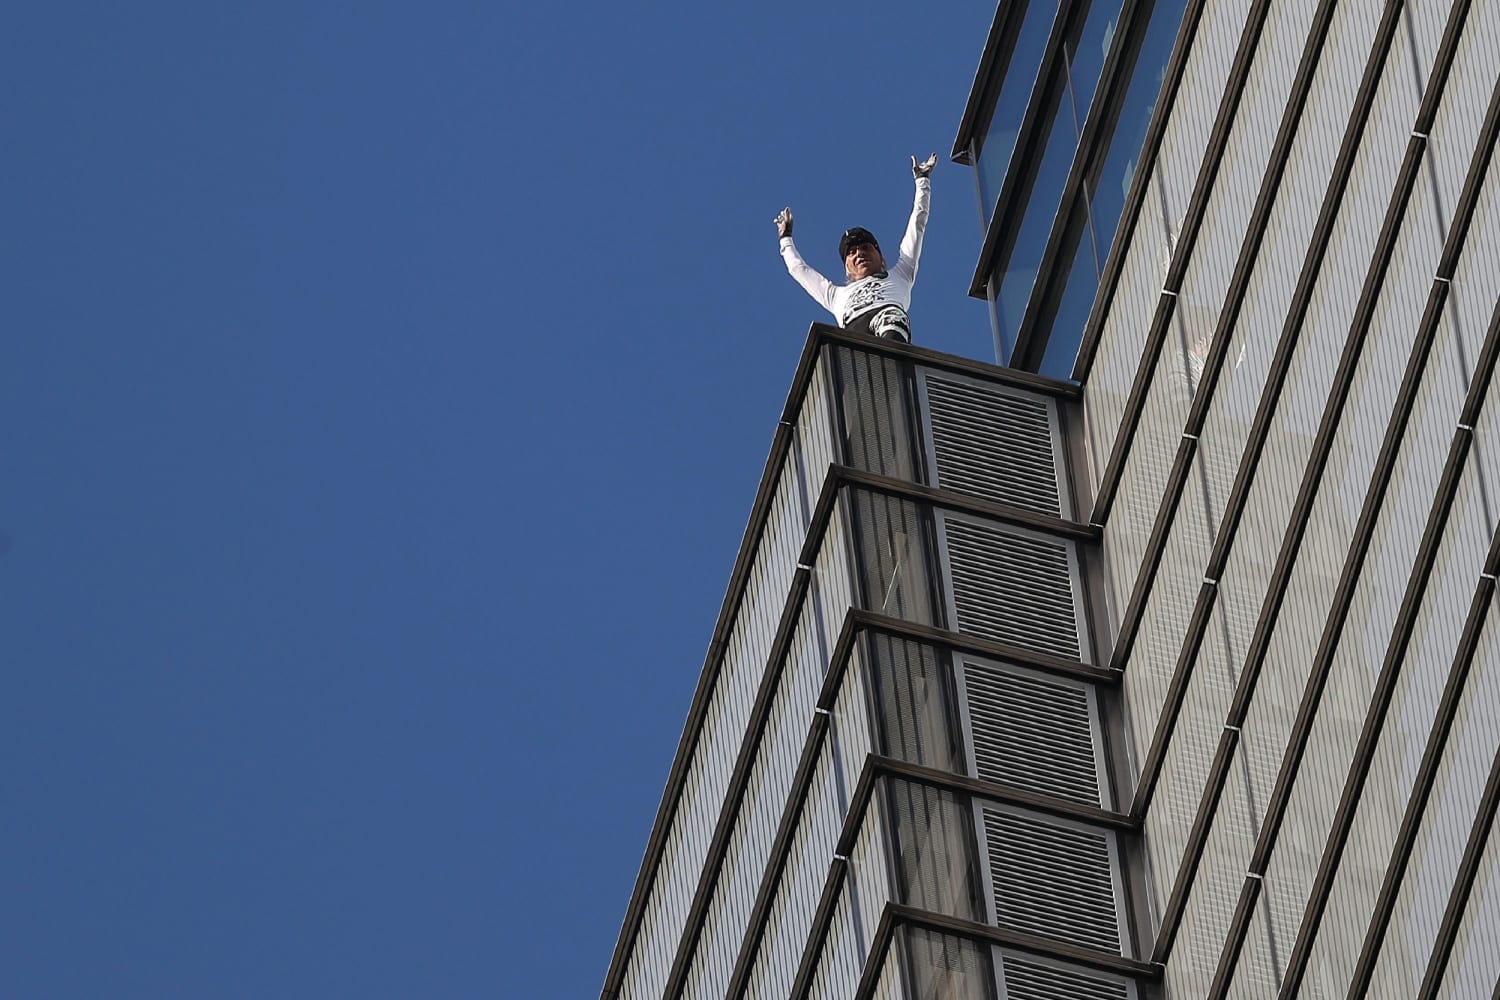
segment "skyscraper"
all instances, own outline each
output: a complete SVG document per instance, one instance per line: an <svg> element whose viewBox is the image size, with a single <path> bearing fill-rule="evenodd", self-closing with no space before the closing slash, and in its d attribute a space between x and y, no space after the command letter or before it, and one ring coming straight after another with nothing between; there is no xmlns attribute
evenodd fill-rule
<svg viewBox="0 0 1500 1000"><path fill-rule="evenodd" d="M973 166L986 231L970 291L988 301L1000 367L814 326L795 376L607 979L605 997L1485 997L1500 989L1500 610L1500 415L1490 387L1500 344L1500 170L1491 161L1500 120L1500 1L1033 0L997 10L953 153Z"/></svg>

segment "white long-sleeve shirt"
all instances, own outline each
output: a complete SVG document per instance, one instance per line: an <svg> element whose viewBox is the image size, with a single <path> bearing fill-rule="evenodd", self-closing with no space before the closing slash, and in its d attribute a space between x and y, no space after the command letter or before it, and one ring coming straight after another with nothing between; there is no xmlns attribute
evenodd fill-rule
<svg viewBox="0 0 1500 1000"><path fill-rule="evenodd" d="M810 295L835 316L840 327L847 326L852 319L878 306L895 304L908 312L925 228L929 214L931 183L927 176L915 179L915 195L912 213L900 244L899 257L883 277L871 276L847 285L836 285L804 261L790 236L780 238L780 252L790 274Z"/></svg>

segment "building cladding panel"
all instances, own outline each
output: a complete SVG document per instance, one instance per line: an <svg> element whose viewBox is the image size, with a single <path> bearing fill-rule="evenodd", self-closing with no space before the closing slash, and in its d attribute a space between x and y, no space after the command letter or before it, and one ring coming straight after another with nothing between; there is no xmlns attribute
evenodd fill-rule
<svg viewBox="0 0 1500 1000"><path fill-rule="evenodd" d="M1122 4L1095 106L1120 109L1134 64L1150 14L1184 18L1128 193L1087 328L1041 332L1017 358L1038 365L1048 335L1082 340L1074 386L816 326L799 367L607 980L604 997L1106 997L1489 996L1500 976L1500 671L1500 406L1491 397L1500 330L1500 167L1490 163L1500 116L1500 0L1194 0L1181 9L1144 0ZM1004 113L1016 119L1036 95L996 91L1022 7L1001 4L956 149L970 158ZM984 217L996 231L1029 213L1023 184ZM1112 131L1083 127L1080 165ZM1059 26L1085 15L1077 0L1062 3ZM1055 226L1070 225L1075 196L1067 190Z"/></svg>

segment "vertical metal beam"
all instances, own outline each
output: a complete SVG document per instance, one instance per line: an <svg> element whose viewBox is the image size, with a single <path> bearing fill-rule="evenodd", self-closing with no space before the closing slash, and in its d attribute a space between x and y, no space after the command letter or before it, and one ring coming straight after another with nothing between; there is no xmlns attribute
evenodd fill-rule
<svg viewBox="0 0 1500 1000"><path fill-rule="evenodd" d="M1259 882L1269 866L1342 633L1415 400L1450 283L1452 270L1467 234L1483 176L1495 142L1497 104L1492 101L1439 264L1361 510L1273 791L1252 857L1249 877ZM1402 168L1400 178L1360 302L1335 391L1324 416L1331 431L1339 424L1361 350L1367 335L1427 141L1426 136L1442 96L1470 4L1460 0L1453 7ZM1264 616L1273 603L1278 611L1332 442L1332 433L1307 470L1305 508L1299 503L1299 519L1283 542L1297 542L1264 608L1243 680L1259 675L1276 615ZM1223 997L1238 961L1253 905L1230 928L1211 996ZM1250 697L1240 700L1241 688L1231 711L1247 709ZM1230 722L1238 726L1243 714ZM1247 692L1253 695L1254 679Z"/></svg>
<svg viewBox="0 0 1500 1000"><path fill-rule="evenodd" d="M1347 995L1348 1000L1359 1000L1367 994L1402 883L1405 877L1470 673L1480 637L1495 595L1495 574L1500 571L1500 527L1496 528L1482 574L1476 587L1434 721L1425 748L1412 794L1409 798ZM1494 358L1490 359L1486 362L1493 368Z"/></svg>
<svg viewBox="0 0 1500 1000"><path fill-rule="evenodd" d="M1437 938L1427 963L1425 974L1418 993L1418 1000L1435 1000L1442 983L1467 903L1471 894L1488 837L1492 833L1500 798L1500 750L1497 750L1466 845L1459 869L1445 909Z"/></svg>
<svg viewBox="0 0 1500 1000"><path fill-rule="evenodd" d="M1109 452L1090 522L1104 524L1114 501L1154 377L1159 356L1171 323L1177 296L1202 226L1244 92L1245 86L1270 8L1270 0L1252 0L1210 134L1203 161L1182 224L1126 403L1122 421ZM1143 170L1141 184L1153 170Z"/></svg>
<svg viewBox="0 0 1500 1000"><path fill-rule="evenodd" d="M1121 628L1111 663L1121 667L1132 649L1183 492L1190 477L1192 463L1233 332L1240 317L1290 157L1337 4L1337 0L1321 0L1310 27L1304 47L1230 281L1205 363L1202 380L1196 390L1147 549L1122 618ZM1364 118L1346 128L1346 137L1363 135ZM1211 604L1215 593L1200 594L1200 603ZM1152 375L1159 360L1160 340L1152 360ZM1202 220L1202 212L1194 221L1195 236ZM1175 303L1176 296L1162 301ZM1117 468L1123 470L1123 455ZM1191 244L1182 252L1191 253ZM1112 488L1118 489L1118 476Z"/></svg>
<svg viewBox="0 0 1500 1000"><path fill-rule="evenodd" d="M1289 961L1280 996L1292 998L1300 987L1364 789L1405 660L1473 440L1471 425L1460 424L1455 431L1393 629L1375 684L1351 765L1345 782ZM1475 374L1471 393L1477 388L1481 400L1493 370L1479 369ZM1500 309L1490 324L1488 340L1492 342L1500 330ZM1493 361L1493 349L1484 352Z"/></svg>
<svg viewBox="0 0 1500 1000"><path fill-rule="evenodd" d="M1126 252L1138 223L1146 195L1150 171L1140 170L1133 179L1110 250L1105 262L1097 294L1084 330L1073 370L1073 379L1081 383L1086 381L1096 353L1104 321L1109 312L1119 280ZM1137 162L1144 164L1154 163L1159 152L1167 121L1171 118L1189 54L1193 46L1206 0L1188 0L1181 27L1165 72L1161 91L1152 114ZM1133 64L1127 64L1114 84L1118 88L1128 88L1128 74L1134 69Z"/></svg>
<svg viewBox="0 0 1500 1000"><path fill-rule="evenodd" d="M1281 397L1340 210L1386 60L1400 22L1403 0L1387 2L1375 35L1327 189L1300 272L1258 407L1204 574L1206 579L1219 580L1227 564ZM1163 710L1143 764L1133 812L1148 809L1207 627L1218 592L1217 586L1201 590L1169 686ZM1174 890L1177 906L1168 905L1166 925L1180 908L1179 894Z"/></svg>

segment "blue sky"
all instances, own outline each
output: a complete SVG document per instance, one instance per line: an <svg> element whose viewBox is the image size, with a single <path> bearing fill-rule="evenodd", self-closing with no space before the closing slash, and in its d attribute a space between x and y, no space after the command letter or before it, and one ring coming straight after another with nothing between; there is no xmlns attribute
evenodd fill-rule
<svg viewBox="0 0 1500 1000"><path fill-rule="evenodd" d="M0 226L0 317L0 995L19 998L584 997L598 993L797 353L818 309L783 272L770 219L791 203L803 253L832 276L841 229L863 224L894 248L910 207L909 153L939 152L933 211L912 313L918 343L986 360L992 354L984 307L964 295L981 236L971 171L946 161L993 4L360 4L39 3L10 11L0 47Z"/></svg>

